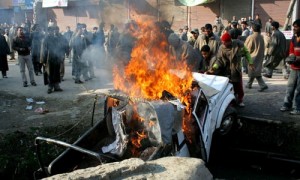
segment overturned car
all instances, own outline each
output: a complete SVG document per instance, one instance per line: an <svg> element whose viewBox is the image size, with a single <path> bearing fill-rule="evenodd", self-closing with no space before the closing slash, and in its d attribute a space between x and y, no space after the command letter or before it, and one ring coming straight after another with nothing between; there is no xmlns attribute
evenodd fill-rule
<svg viewBox="0 0 300 180"><path fill-rule="evenodd" d="M120 91L113 90L106 94L106 98L104 110L104 118L90 129L73 144L69 144L58 140L42 137L37 137L35 141L40 168L47 176L68 172L78 169L90 167L106 163L114 162L133 157L137 157L147 161L167 156L196 157L208 162L214 133L218 133L222 135L228 134L237 121L237 113L233 106L235 99L232 84L229 83L229 79L225 77L197 73L193 73L193 77L194 81L191 90L186 94L187 99L184 103L165 90L161 98L156 100L149 100L141 98L133 98ZM40 154L40 147L43 141L67 147L68 148L48 165L44 164Z"/></svg>

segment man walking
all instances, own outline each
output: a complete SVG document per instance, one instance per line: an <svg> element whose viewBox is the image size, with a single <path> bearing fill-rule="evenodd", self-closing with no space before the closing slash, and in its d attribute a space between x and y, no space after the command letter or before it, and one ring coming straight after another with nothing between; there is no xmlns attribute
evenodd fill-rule
<svg viewBox="0 0 300 180"><path fill-rule="evenodd" d="M264 65L266 68L266 72L263 76L268 78L272 78L273 71L286 56L287 47L286 44L286 39L283 33L278 29L279 27L279 23L275 21L271 23L273 31L271 37L268 50L267 49L267 54L266 61Z"/></svg>
<svg viewBox="0 0 300 180"><path fill-rule="evenodd" d="M25 65L26 65L29 72L29 74L30 82L32 86L36 86L37 85L34 79L34 72L32 60L30 53L31 47L31 41L30 37L26 36L25 35L22 27L18 27L17 30L17 36L14 38L13 43L13 49L17 51L18 53L18 60L20 64L20 70L23 83L24 88L25 87L29 87L28 86L27 78L25 72Z"/></svg>
<svg viewBox="0 0 300 180"><path fill-rule="evenodd" d="M248 74L249 79L247 83L246 88L252 89L252 84L255 78L257 80L260 87L259 92L261 92L268 88L263 79L261 74L264 55L264 41L263 36L259 33L261 32L261 28L259 24L252 24L253 34L248 37L245 42L245 45L249 51L254 65L255 70L249 69Z"/></svg>

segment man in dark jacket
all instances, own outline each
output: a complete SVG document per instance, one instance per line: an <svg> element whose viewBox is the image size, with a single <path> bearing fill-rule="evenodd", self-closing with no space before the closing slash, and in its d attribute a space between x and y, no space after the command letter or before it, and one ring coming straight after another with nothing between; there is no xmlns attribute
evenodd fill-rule
<svg viewBox="0 0 300 180"><path fill-rule="evenodd" d="M6 71L8 71L8 67L7 56L10 52L10 50L5 38L2 34L3 29L0 29L0 58L0 71L2 72L2 76L3 78L7 78Z"/></svg>
<svg viewBox="0 0 300 180"><path fill-rule="evenodd" d="M48 78L49 82L48 87L48 93L51 94L54 88L54 91L62 91L62 90L59 85L61 81L61 75L60 73L61 65L64 61L65 53L67 53L69 49L67 40L64 37L64 36L59 33L59 28L56 26L52 26L48 27L48 33L50 33L46 37L43 43L42 50L42 57L41 61L45 67L46 70L48 74Z"/></svg>
<svg viewBox="0 0 300 180"><path fill-rule="evenodd" d="M32 29L33 31L31 35L32 39L32 50L31 50L33 66L34 66L34 71L37 76L39 72L40 73L42 74L41 70L42 68L42 64L40 62L40 56L42 41L44 37L43 33L40 30L40 28L38 24L35 24Z"/></svg>
<svg viewBox="0 0 300 180"><path fill-rule="evenodd" d="M18 27L17 30L17 35L13 40L13 49L17 51L18 53L18 58L20 65L20 70L23 82L23 86L26 87L28 87L26 74L25 73L25 65L26 65L29 72L29 76L30 80L32 86L36 86L36 83L34 79L34 72L32 60L30 52L31 48L31 39L29 36L25 36L24 32L22 27Z"/></svg>
<svg viewBox="0 0 300 180"><path fill-rule="evenodd" d="M275 21L274 21L271 23L273 30L270 41L268 47L266 59L266 61L264 64L264 65L266 68L266 72L263 76L268 78L272 78L273 71L280 63L286 56L287 48L288 48L286 44L286 39L283 33L278 29L279 27L279 23Z"/></svg>

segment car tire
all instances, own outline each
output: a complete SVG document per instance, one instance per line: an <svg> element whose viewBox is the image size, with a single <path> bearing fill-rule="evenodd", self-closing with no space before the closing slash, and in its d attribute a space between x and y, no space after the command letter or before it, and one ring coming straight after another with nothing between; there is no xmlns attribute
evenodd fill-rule
<svg viewBox="0 0 300 180"><path fill-rule="evenodd" d="M220 127L218 129L218 133L223 136L229 134L234 126L234 125L237 121L237 112L235 108L231 106L228 106L224 113Z"/></svg>

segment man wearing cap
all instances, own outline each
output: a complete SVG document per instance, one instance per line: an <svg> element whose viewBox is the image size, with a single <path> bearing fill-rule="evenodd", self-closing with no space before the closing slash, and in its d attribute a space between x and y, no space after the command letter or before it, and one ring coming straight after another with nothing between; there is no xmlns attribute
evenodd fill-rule
<svg viewBox="0 0 300 180"><path fill-rule="evenodd" d="M171 33L168 38L168 41L170 45L170 52L171 58L172 58L176 61L186 61L187 64L191 71L196 72L198 72L201 61L201 58L200 54L197 53L189 43L180 39L175 33Z"/></svg>
<svg viewBox="0 0 300 180"><path fill-rule="evenodd" d="M213 33L212 29L212 25L210 24L206 24L205 27L205 33L198 37L194 45L194 49L196 49L199 53L200 54L201 49L203 45L208 45L213 56L215 56L217 54L220 44L220 38Z"/></svg>
<svg viewBox="0 0 300 180"><path fill-rule="evenodd" d="M194 46L195 42L197 39L199 35L199 30L196 28L191 31L192 36L188 41L188 43L192 46Z"/></svg>
<svg viewBox="0 0 300 180"><path fill-rule="evenodd" d="M213 73L217 70L222 70L226 77L227 76L230 80L230 81L233 85L234 91L237 96L237 104L240 108L245 106L243 102L244 93L243 86L242 78L241 65L241 56L245 56L248 62L249 66L250 69L254 70L253 62L251 58L250 54L248 50L244 45L242 41L238 40L236 40L232 41L232 39L229 33L225 33L221 38L222 44L219 49L217 56L217 59L213 66L212 70L208 73Z"/></svg>
<svg viewBox="0 0 300 180"><path fill-rule="evenodd" d="M275 21L274 21L271 23L273 31L271 37L270 42L268 46L266 61L264 64L265 68L266 68L266 72L263 76L268 78L272 78L273 70L278 66L282 59L284 59L286 56L287 50L286 39L284 35L281 31L278 30L279 26L279 23Z"/></svg>

